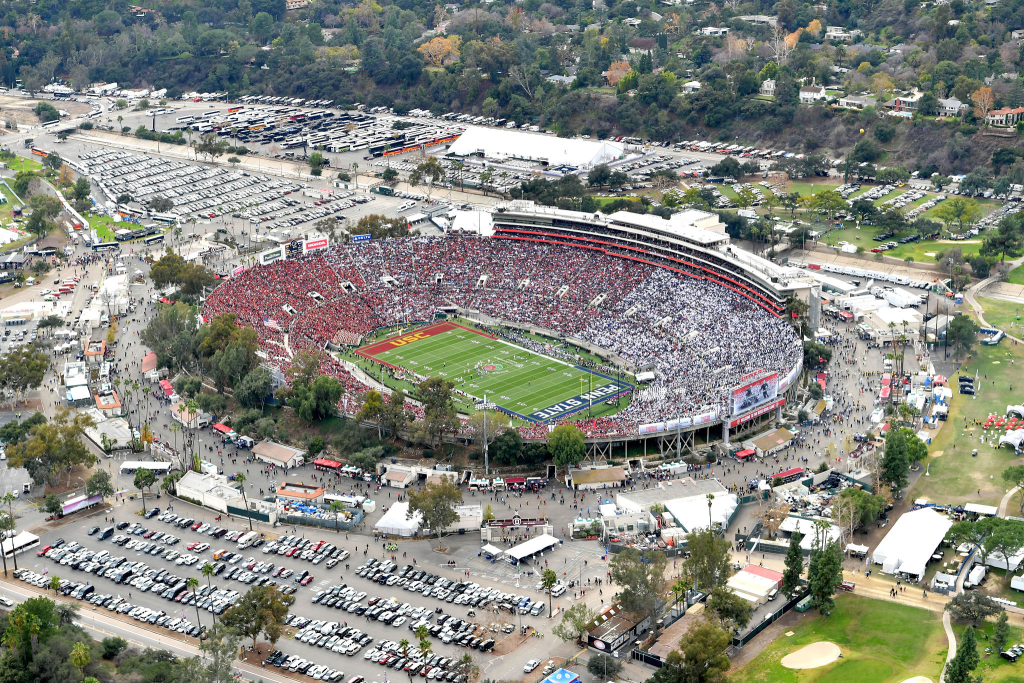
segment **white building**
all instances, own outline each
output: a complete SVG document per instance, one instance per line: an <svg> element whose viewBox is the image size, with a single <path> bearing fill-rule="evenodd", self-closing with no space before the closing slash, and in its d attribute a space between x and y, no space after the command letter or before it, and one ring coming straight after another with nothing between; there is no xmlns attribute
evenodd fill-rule
<svg viewBox="0 0 1024 683"><path fill-rule="evenodd" d="M468 128L449 149L447 154L464 157L478 155L498 161L518 159L553 165L565 165L581 168L589 168L623 158L626 154L622 145L611 141L595 141L580 139L570 139L502 129Z"/></svg>
<svg viewBox="0 0 1024 683"><path fill-rule="evenodd" d="M818 101L824 100L826 97L826 90L824 86L811 84L813 85L801 87L799 93L799 101L804 104L812 104Z"/></svg>
<svg viewBox="0 0 1024 683"><path fill-rule="evenodd" d="M776 81L773 79L765 79L759 88L759 94L766 96L774 97L776 88Z"/></svg>
<svg viewBox="0 0 1024 683"><path fill-rule="evenodd" d="M904 514L898 519L889 532L876 547L872 559L873 563L882 565L882 572L889 574L903 574L919 577L924 577L926 565L952 525L948 518L931 508L922 508Z"/></svg>

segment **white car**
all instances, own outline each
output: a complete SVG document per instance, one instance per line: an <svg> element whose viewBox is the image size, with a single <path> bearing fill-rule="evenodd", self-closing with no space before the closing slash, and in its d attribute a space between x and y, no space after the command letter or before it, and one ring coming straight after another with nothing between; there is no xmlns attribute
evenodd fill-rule
<svg viewBox="0 0 1024 683"><path fill-rule="evenodd" d="M536 669L539 665L541 663L540 660L535 659L531 659L525 664L523 669L525 673L529 673Z"/></svg>
<svg viewBox="0 0 1024 683"><path fill-rule="evenodd" d="M14 602L8 598L4 596L0 596L0 604L4 605L5 606L10 607L14 606Z"/></svg>

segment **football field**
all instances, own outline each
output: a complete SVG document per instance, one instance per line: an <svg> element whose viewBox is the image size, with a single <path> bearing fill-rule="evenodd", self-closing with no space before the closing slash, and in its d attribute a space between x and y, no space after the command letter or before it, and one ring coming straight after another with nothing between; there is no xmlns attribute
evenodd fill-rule
<svg viewBox="0 0 1024 683"><path fill-rule="evenodd" d="M442 322L359 348L357 353L394 369L427 377L440 377L454 383L456 389L473 398L495 403L509 414L531 422L546 422L586 409L592 403L596 405L632 388L628 382L586 370L547 356L543 356L477 331L449 322Z"/></svg>

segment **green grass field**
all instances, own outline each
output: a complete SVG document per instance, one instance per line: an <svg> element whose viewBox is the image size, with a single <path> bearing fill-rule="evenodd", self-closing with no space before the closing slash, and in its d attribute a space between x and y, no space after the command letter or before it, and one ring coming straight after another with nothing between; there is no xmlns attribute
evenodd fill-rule
<svg viewBox="0 0 1024 683"><path fill-rule="evenodd" d="M1024 285L1024 266L1018 266L1010 271L1007 275L1005 282L1012 284Z"/></svg>
<svg viewBox="0 0 1024 683"><path fill-rule="evenodd" d="M836 598L836 608L824 622L814 611L806 613L792 629L793 636L780 635L761 653L733 675L732 680L763 683L898 683L916 675L926 676L934 681L938 681L947 646L939 614L908 606L851 595L843 595ZM838 645L845 656L834 663L817 669L795 670L783 667L780 662L783 657L805 646L820 641L829 641Z"/></svg>
<svg viewBox="0 0 1024 683"><path fill-rule="evenodd" d="M1020 328L1024 314L1024 306L1018 303L986 297L978 297L978 303L984 308L984 317L988 323L1015 336L1020 336L1021 332Z"/></svg>
<svg viewBox="0 0 1024 683"><path fill-rule="evenodd" d="M356 353L405 372L413 372L420 376L444 378L455 383L455 389L477 399L492 402L528 421L544 422L588 409L591 399L596 407L629 384L587 372L547 356L541 356L522 348L452 323L439 323L364 346Z"/></svg>

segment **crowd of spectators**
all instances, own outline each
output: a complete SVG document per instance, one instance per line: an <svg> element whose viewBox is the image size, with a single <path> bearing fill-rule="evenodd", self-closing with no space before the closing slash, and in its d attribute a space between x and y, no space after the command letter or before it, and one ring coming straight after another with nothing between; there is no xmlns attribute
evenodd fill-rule
<svg viewBox="0 0 1024 683"><path fill-rule="evenodd" d="M713 283L588 250L514 240L448 236L411 238L332 247L326 251L250 269L217 288L203 307L206 318L228 310L236 313L239 322L257 329L261 354L284 370L300 349L323 350L338 338L358 339L395 324L431 320L443 306L474 310L504 321L549 329L602 347L638 368L651 368L656 378L633 394L630 405L612 417L574 421L590 436L636 433L638 425L715 410L726 412L731 392L743 375L759 369L787 374L799 361L802 351L792 327L742 296ZM353 414L366 387L339 360L321 352L321 371L342 381L345 389L341 407ZM524 436L546 434L546 426L523 428ZM529 348L538 342L522 339Z"/></svg>

